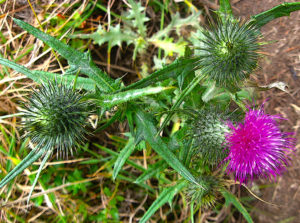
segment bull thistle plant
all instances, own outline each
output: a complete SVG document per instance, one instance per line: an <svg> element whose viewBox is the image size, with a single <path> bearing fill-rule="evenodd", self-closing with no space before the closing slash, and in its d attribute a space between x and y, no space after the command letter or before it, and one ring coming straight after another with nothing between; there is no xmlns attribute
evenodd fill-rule
<svg viewBox="0 0 300 223"><path fill-rule="evenodd" d="M248 22L242 22L233 16L229 0L220 0L220 7L217 13L216 25L211 25L206 29L202 28L193 33L198 39L199 46L186 45L185 55L138 81L126 86L121 79L114 80L95 65L89 52L82 53L21 20L13 19L16 24L55 50L68 61L70 67L63 75L41 71L34 71L1 57L0 64L12 68L41 85L28 98L21 110L16 116L21 116L23 140L28 139L29 154L0 181L2 192L9 190L8 184L34 162L41 158L40 165L27 198L28 203L45 164L54 154L58 158L67 159L68 155L77 156L71 151L76 151L86 145L91 149L104 147L94 143L86 144L88 136L106 128L116 121L128 121L128 130L126 144L118 153L107 148L104 151L114 154L112 160L103 166L110 166L112 181L121 180L130 182L144 189L151 197L158 189L158 197L140 218L140 222L145 222L154 217L157 210L167 203L175 207L174 202L178 202L175 196L181 197L191 213L189 219L193 222L196 213L209 208L213 210L215 204L225 199L226 205L232 203L242 214L248 222L253 222L249 214L237 198L229 189L234 183L243 186L251 184L256 179L266 178L274 181L288 166L295 150L295 140L291 133L281 132L278 122L282 119L279 115L269 115L264 112L262 104L255 108L253 91L246 91L252 86L247 86L247 81L257 67L261 37L260 28L275 18L288 15L292 12L300 9L300 3L286 3L254 16ZM143 7L130 0L133 27L143 31L143 39L147 40L145 12ZM159 158L151 161L151 165L146 169L128 158L133 154L138 153L142 149L158 154ZM124 177L123 167L125 162L140 171L140 176L131 175ZM92 128L89 123L89 118L93 115L97 115L103 125ZM139 35L130 36L128 25L125 37L131 38L128 45L142 39ZM155 178L160 186L154 188L148 183ZM106 119L105 113L111 113L113 117ZM142 48L148 47L145 42Z"/></svg>

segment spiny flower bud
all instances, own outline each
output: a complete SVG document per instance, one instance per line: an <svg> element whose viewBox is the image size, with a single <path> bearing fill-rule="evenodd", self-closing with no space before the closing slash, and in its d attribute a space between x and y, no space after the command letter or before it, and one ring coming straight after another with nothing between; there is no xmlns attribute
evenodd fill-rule
<svg viewBox="0 0 300 223"><path fill-rule="evenodd" d="M59 85L56 81L49 81L48 83L44 83L38 91L34 91L27 105L24 105L25 120L24 123L25 137L29 138L37 150L43 149L50 150L57 149L58 154L68 155L68 151L72 152L72 148L77 145L82 143L85 138L84 136L87 132L84 128L87 122L89 105L88 101L84 100L83 96L77 91L63 84Z"/></svg>
<svg viewBox="0 0 300 223"><path fill-rule="evenodd" d="M215 176L201 176L196 178L196 180L199 185L195 184L196 183L189 182L189 184L185 190L185 193L187 197L190 202L195 202L198 206L198 204L202 206L203 207L207 207L207 208L213 205L214 205L215 202L220 191L224 186L224 184L222 180Z"/></svg>
<svg viewBox="0 0 300 223"><path fill-rule="evenodd" d="M211 164L215 164L226 157L226 152L224 149L225 133L229 131L229 127L227 126L225 122L229 117L229 115L227 115L223 112L218 112L218 109L211 107L209 108L205 108L195 113L193 117L190 121L191 123L191 135L193 139L196 152L201 154L204 161Z"/></svg>
<svg viewBox="0 0 300 223"><path fill-rule="evenodd" d="M236 22L228 20L222 23L210 31L207 30L203 31L204 38L202 40L202 46L200 49L199 61L198 63L202 73L209 79L215 82L217 86L222 87L236 88L245 78L249 77L249 75L257 66L258 55L257 51L259 47L257 40L259 33L255 26L250 23L240 24Z"/></svg>

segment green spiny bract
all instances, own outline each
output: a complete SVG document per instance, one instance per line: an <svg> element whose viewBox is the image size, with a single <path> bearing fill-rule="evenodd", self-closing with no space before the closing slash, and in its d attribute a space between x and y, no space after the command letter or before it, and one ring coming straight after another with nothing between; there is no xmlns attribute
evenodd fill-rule
<svg viewBox="0 0 300 223"><path fill-rule="evenodd" d="M225 122L230 116L223 112L219 112L217 108L211 107L208 108L204 108L199 111L195 112L191 119L189 121L190 125L190 136L192 137L196 154L200 153L204 162L214 165L225 158L227 154L224 148L225 137L225 133L229 131L229 129Z"/></svg>
<svg viewBox="0 0 300 223"><path fill-rule="evenodd" d="M239 22L227 20L225 22L221 22L218 26L210 31L206 30L203 33L202 45L199 49L199 59L198 64L201 71L208 79L215 82L218 87L226 87L232 89L236 89L244 79L248 78L251 72L257 67L258 53L259 46L256 39L259 37L259 31L253 24L249 23L240 24Z"/></svg>
<svg viewBox="0 0 300 223"><path fill-rule="evenodd" d="M200 176L196 178L197 184L190 182L186 189L185 188L185 193L189 201L189 202L197 204L207 208L211 206L215 203L217 197L220 191L224 186L224 184L222 180L217 177L213 176Z"/></svg>
<svg viewBox="0 0 300 223"><path fill-rule="evenodd" d="M87 122L87 119L90 113L88 112L89 106L89 102L85 100L80 93L65 85L59 85L56 80L48 83L44 83L38 91L34 91L31 97L28 104L24 106L25 119L24 124L25 137L29 138L34 145L36 150L44 149L49 150L57 149L57 154L68 155L69 150L72 155L72 148L82 143L85 139L84 135L88 132L84 128Z"/></svg>

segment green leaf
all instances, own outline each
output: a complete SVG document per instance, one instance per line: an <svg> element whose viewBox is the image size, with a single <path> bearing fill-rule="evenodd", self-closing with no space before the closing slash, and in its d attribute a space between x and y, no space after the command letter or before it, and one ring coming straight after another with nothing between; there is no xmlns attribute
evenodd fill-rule
<svg viewBox="0 0 300 223"><path fill-rule="evenodd" d="M172 200L174 196L186 186L186 181L182 181L174 186L167 188L162 191L158 197L152 204L140 220L140 223L146 223L151 216L163 205L168 202Z"/></svg>
<svg viewBox="0 0 300 223"><path fill-rule="evenodd" d="M118 24L114 26L110 23L109 30L105 30L104 26L99 24L98 30L91 34L85 34L73 35L72 38L76 37L93 39L95 43L101 45L107 42L108 44L108 54L113 46L121 46L124 41L127 45L132 44L134 45L133 60L135 60L137 53L143 52L147 45L148 45L148 41L146 41L147 32L147 27L144 23L149 20L146 16L145 9L140 3L135 1L129 0L128 4L130 7L128 11L122 13L122 17L117 16L111 12L112 15L116 16L120 19L122 19L123 25ZM96 5L106 12L107 12L106 8L98 4Z"/></svg>
<svg viewBox="0 0 300 223"><path fill-rule="evenodd" d="M118 156L118 157L114 165L113 173L112 176L114 180L115 180L119 172L123 166L125 162L134 150L136 145L135 140L132 136L128 141L126 145L122 150Z"/></svg>
<svg viewBox="0 0 300 223"><path fill-rule="evenodd" d="M111 107L128 101L137 99L144 96L155 94L159 93L166 90L172 89L172 87L148 87L146 88L129 90L124 92L120 92L113 94L107 95L109 94L103 94L98 97L100 99L100 103L102 106L110 108Z"/></svg>
<svg viewBox="0 0 300 223"><path fill-rule="evenodd" d="M232 10L230 3L230 0L220 0L220 6L218 10L218 13L224 23L225 21L225 20L229 18L229 19L233 19L234 18Z"/></svg>
<svg viewBox="0 0 300 223"><path fill-rule="evenodd" d="M192 70L196 65L195 62L199 61L198 60L197 58L190 58L188 59L180 59L176 60L171 64L166 66L162 69L153 73L147 77L142 79L141 80L126 87L121 90L124 91L131 89L135 89L145 87L167 79L172 77L175 78L179 75L181 74L182 70L183 69L187 66L193 64L191 67Z"/></svg>
<svg viewBox="0 0 300 223"><path fill-rule="evenodd" d="M74 75L61 75L59 74L42 71L30 70L28 69L24 66L14 63L14 62L1 57L0 58L0 64L7 66L15 70L16 71L25 75L29 78L36 82L40 83L45 82L56 79L59 84L64 83L68 85L72 85L74 83L76 76ZM78 89L84 89L90 91L96 90L95 89L95 82L92 80L88 78L79 77L77 78L76 87Z"/></svg>
<svg viewBox="0 0 300 223"><path fill-rule="evenodd" d="M42 150L37 151L33 150L19 163L16 167L3 178L0 183L0 188L4 187L6 184L12 180L25 169L29 166L35 161L42 156L45 152L45 151L41 149Z"/></svg>
<svg viewBox="0 0 300 223"><path fill-rule="evenodd" d="M129 45L130 44L134 42L135 38L136 38L135 33L126 31L127 32L123 32L120 27L120 23L115 26L110 26L109 32L102 28L104 27L100 24L96 32L95 32L91 34L82 34L72 35L71 38L91 39L97 44L101 46L103 44L107 42L108 44L108 50L110 53L111 48L115 46L117 46L121 47L122 43L125 42Z"/></svg>
<svg viewBox="0 0 300 223"><path fill-rule="evenodd" d="M145 139L150 145L168 164L177 172L183 177L189 181L199 185L192 174L180 161L168 147L161 138L160 136L157 136L157 130L155 126L152 121L151 116L150 116L139 109L136 109L135 117L135 122L137 126L137 132L142 132L142 134Z"/></svg>
<svg viewBox="0 0 300 223"><path fill-rule="evenodd" d="M255 24L259 27L261 27L263 26L274 19L284 16L289 16L291 12L293 12L299 10L300 10L300 2L296 2L292 3L283 3L269 10L263 12L256 15L252 16L252 20L253 19Z"/></svg>
<svg viewBox="0 0 300 223"><path fill-rule="evenodd" d="M138 32L141 37L145 38L147 34L146 32L147 28L145 24L143 24L149 20L150 19L146 17L145 11L145 7L141 6L141 4L142 3L131 0L128 0L129 3L131 7L129 14L125 14L127 20L132 20L133 24L134 27L138 28Z"/></svg>
<svg viewBox="0 0 300 223"><path fill-rule="evenodd" d="M168 167L167 163L163 160L161 160L159 161L153 165L149 167L146 171L135 180L134 183L141 183L147 180L156 174L162 171Z"/></svg>
<svg viewBox="0 0 300 223"><path fill-rule="evenodd" d="M224 90L221 89L215 86L214 82L213 84L209 84L206 89L202 95L202 100L206 103L218 96L221 92L222 94Z"/></svg>
<svg viewBox="0 0 300 223"><path fill-rule="evenodd" d="M225 199L225 205L227 206L231 203L239 210L247 221L249 223L253 223L253 221L250 215L245 208L239 201L236 196L231 193L230 192L226 190L222 190L221 192Z"/></svg>
<svg viewBox="0 0 300 223"><path fill-rule="evenodd" d="M203 78L205 76L201 75L198 75L200 76L196 76L189 84L180 94L179 97L173 105L170 110L167 116L164 120L158 132L158 134L162 131L170 120L173 115L175 110L180 106L184 99L199 83Z"/></svg>
<svg viewBox="0 0 300 223"><path fill-rule="evenodd" d="M192 140L185 144L180 151L180 158L184 164L184 165L189 166L190 166L193 153L193 140L195 139L192 139Z"/></svg>
<svg viewBox="0 0 300 223"><path fill-rule="evenodd" d="M151 42L153 44L157 47L158 47L164 50L165 54L165 55L172 56L173 56L173 53L177 53L179 57L180 56L184 56L185 50L185 48L187 44L183 39L179 39L176 43L173 38L169 37L167 37L163 39L162 40L158 39Z"/></svg>
<svg viewBox="0 0 300 223"><path fill-rule="evenodd" d="M161 63L169 55L173 55L173 52L176 52L180 56L184 56L185 49L187 48L187 42L180 37L176 42L173 38L170 38L170 33L176 31L176 36L181 36L181 35L180 30L184 27L190 26L195 28L196 30L200 27L198 19L202 11L195 12L193 9L190 16L183 18L180 17L180 13L176 11L176 15L171 13L171 20L168 25L164 28L164 10L168 11L168 5L164 6L161 4L160 6L162 11L161 18L161 23L160 30L152 35L147 41L148 42L153 44L159 48L158 60L156 57L155 65L154 69L158 67L158 61ZM161 57L160 52L162 50L166 51L165 52L162 60L160 60Z"/></svg>
<svg viewBox="0 0 300 223"><path fill-rule="evenodd" d="M80 71L88 76L93 80L94 80L99 89L105 92L111 92L115 91L114 86L114 80L112 79L106 74L98 68L92 60L88 53L82 53L65 44L61 42L57 39L22 21L14 18L14 20L19 26L47 44L52 48L60 53L62 57L67 59L70 66L70 70L75 73L80 70Z"/></svg>
<svg viewBox="0 0 300 223"><path fill-rule="evenodd" d="M198 19L201 13L200 9L199 12L192 11L192 14L189 16L185 18L181 18L179 12L176 12L176 14L171 14L171 20L169 24L165 27L159 31L155 33L150 37L148 41L150 42L167 37L169 37L170 32L176 30L176 31L179 37L180 35L180 28L182 28L184 26L190 26L198 28L199 26L200 28Z"/></svg>

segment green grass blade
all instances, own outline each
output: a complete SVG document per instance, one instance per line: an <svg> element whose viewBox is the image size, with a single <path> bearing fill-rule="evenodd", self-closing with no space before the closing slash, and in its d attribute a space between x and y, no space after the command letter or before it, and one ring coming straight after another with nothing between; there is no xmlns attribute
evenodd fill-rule
<svg viewBox="0 0 300 223"><path fill-rule="evenodd" d="M114 180L115 180L119 172L123 166L125 162L134 150L135 148L135 140L132 136L128 141L126 145L122 150L118 156L118 157L114 165L113 174L112 173L113 179Z"/></svg>
<svg viewBox="0 0 300 223"><path fill-rule="evenodd" d="M283 3L269 10L263 12L256 15L252 16L252 20L253 19L255 24L259 27L266 25L266 24L274 19L284 16L289 16L291 12L293 12L299 10L300 10L300 2L296 2L292 3Z"/></svg>
<svg viewBox="0 0 300 223"><path fill-rule="evenodd" d="M105 124L104 124L95 130L94 132L98 132L103 130L107 128L108 127L122 116L123 111L119 109L109 120L106 120Z"/></svg>
<svg viewBox="0 0 300 223"><path fill-rule="evenodd" d="M9 145L9 156L13 156L15 147L15 137L13 136L9 139L11 139ZM6 169L8 172L11 168L12 163L9 159L6 164ZM14 134L13 132L12 134Z"/></svg>
<svg viewBox="0 0 300 223"><path fill-rule="evenodd" d="M168 164L183 177L189 181L190 181L198 185L199 185L192 174L181 162L168 147L163 141L160 136L157 136L157 130L152 121L150 117L142 111L137 109L135 116L135 122L137 126L137 132L142 132L142 134L145 139L150 145Z"/></svg>
<svg viewBox="0 0 300 223"><path fill-rule="evenodd" d="M158 197L152 204L140 220L140 223L146 223L153 214L163 205L168 202L172 200L174 196L186 186L186 182L184 181L182 181L174 186L167 188L162 191Z"/></svg>
<svg viewBox="0 0 300 223"><path fill-rule="evenodd" d="M166 66L160 70L157 71L153 73L147 77L142 79L141 80L126 87L121 90L123 91L131 89L134 89L146 87L148 86L167 79L172 77L175 78L181 74L183 69L187 66L192 64L199 60L197 59L199 58L191 58L187 59L180 59L176 60L171 64ZM196 66L196 64L193 66L191 66L191 70L195 66Z"/></svg>
<svg viewBox="0 0 300 223"><path fill-rule="evenodd" d="M119 154L117 152L113 151L112 150L98 144L94 143L92 144L94 145L98 148L102 150L115 157L118 157ZM143 167L130 160L127 159L125 162L139 170L143 172L147 170Z"/></svg>
<svg viewBox="0 0 300 223"><path fill-rule="evenodd" d="M39 177L40 173L41 173L42 169L44 166L46 162L49 158L49 157L52 153L52 150L49 150L44 157L39 167L38 171L36 175L33 183L31 187L31 189L28 196L27 201L27 206L29 203L29 201L32 194L35 186Z"/></svg>
<svg viewBox="0 0 300 223"><path fill-rule="evenodd" d="M29 166L35 161L43 155L44 151L45 150L41 150L37 151L32 150L18 165L1 180L0 184L0 188L4 187L6 184L12 180L25 169Z"/></svg>
<svg viewBox="0 0 300 223"><path fill-rule="evenodd" d="M102 94L99 99L100 99L100 103L102 106L110 108L111 107L128 101L137 99L144 96L155 94L159 93L166 90L172 89L174 87L148 87L146 88L129 90L124 92L119 92L114 94L108 95Z"/></svg>
<svg viewBox="0 0 300 223"><path fill-rule="evenodd" d="M151 166L142 174L133 182L136 183L141 183L147 180L152 177L156 174L162 171L168 167L168 164L163 160L158 161L158 162Z"/></svg>
<svg viewBox="0 0 300 223"><path fill-rule="evenodd" d="M225 199L225 205L227 206L231 203L237 208L247 221L249 223L253 223L253 221L250 215L243 205L240 202L235 195L226 190L222 190L221 192Z"/></svg>
<svg viewBox="0 0 300 223"><path fill-rule="evenodd" d="M194 202L191 202L190 207L190 215L191 223L194 223Z"/></svg>
<svg viewBox="0 0 300 223"><path fill-rule="evenodd" d="M123 180L131 183L134 183L134 180L132 178L125 176L121 174L118 174L117 178L115 179L119 180ZM135 184L149 191L154 194L155 192L155 190L150 186L146 184L142 183L138 184Z"/></svg>
<svg viewBox="0 0 300 223"><path fill-rule="evenodd" d="M23 74L34 81L39 83L43 82L47 82L48 80L52 80L56 79L58 83L64 83L70 85L75 81L76 76L74 75L61 75L53 73L42 71L30 70L28 69L24 66L14 63L14 62L1 57L0 58L0 64L7 66L13 69L18 72ZM88 78L78 77L77 80L76 88L79 89L83 89L91 91L95 90L95 82L92 80Z"/></svg>
<svg viewBox="0 0 300 223"><path fill-rule="evenodd" d="M90 55L87 53L82 53L63 43L57 39L22 21L14 18L15 23L28 32L33 35L47 44L52 48L57 51L58 51L61 56L68 60L71 68L75 73L79 70L83 73L90 77L94 81L101 91L107 92L111 92L115 91L114 86L114 80L109 77L109 76L99 69L91 59Z"/></svg>

